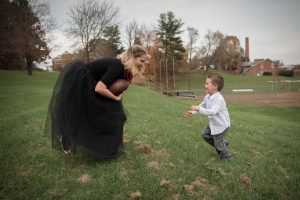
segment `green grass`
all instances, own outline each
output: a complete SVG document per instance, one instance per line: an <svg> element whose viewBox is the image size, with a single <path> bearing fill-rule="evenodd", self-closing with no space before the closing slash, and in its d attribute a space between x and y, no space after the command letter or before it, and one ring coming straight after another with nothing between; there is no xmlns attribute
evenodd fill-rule
<svg viewBox="0 0 300 200"><path fill-rule="evenodd" d="M222 162L218 160L215 151L200 138L200 134L207 122L207 117L199 115L191 119L184 118L183 113L195 102L179 100L164 96L147 89L132 85L127 92L124 101L128 118L125 128L125 142L126 155L119 159L108 161L98 161L80 154L68 156L52 149L48 138L43 136L43 128L45 121L48 103L58 73L34 72L34 76L27 76L26 72L14 71L0 71L0 135L1 162L0 169L0 199L130 199L133 192L139 191L142 199L294 199L300 199L300 170L299 129L300 107L281 107L229 104L232 125L227 137L230 143L229 149L234 155L234 160L230 162ZM149 145L150 153L144 153L139 147ZM170 181L160 186L162 180ZM225 77L234 81L234 77Z"/></svg>
<svg viewBox="0 0 300 200"><path fill-rule="evenodd" d="M224 93L228 93L232 92L232 89L254 89L255 92L265 92L284 91L299 91L300 87L300 82L296 82L288 84L289 83L282 83L282 81L289 80L299 80L300 78L298 77L273 76L254 76L234 75L213 70L208 72L200 71L193 71L189 73L182 73L176 75L176 85L175 90L192 90L196 92L196 94L204 94L204 85L206 78L208 74L220 74L224 77L225 83L225 88L221 91ZM173 80L170 79L169 87L173 87ZM278 83L272 83L268 81L275 81Z"/></svg>

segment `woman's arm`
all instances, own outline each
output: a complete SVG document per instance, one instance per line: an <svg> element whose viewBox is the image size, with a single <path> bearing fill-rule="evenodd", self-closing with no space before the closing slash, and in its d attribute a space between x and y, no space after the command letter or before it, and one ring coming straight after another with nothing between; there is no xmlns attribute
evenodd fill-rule
<svg viewBox="0 0 300 200"><path fill-rule="evenodd" d="M116 96L108 90L106 85L101 81L98 81L98 82L95 87L95 92L99 93L101 95L116 101L120 101L122 98L124 94L124 92L122 93L118 96Z"/></svg>

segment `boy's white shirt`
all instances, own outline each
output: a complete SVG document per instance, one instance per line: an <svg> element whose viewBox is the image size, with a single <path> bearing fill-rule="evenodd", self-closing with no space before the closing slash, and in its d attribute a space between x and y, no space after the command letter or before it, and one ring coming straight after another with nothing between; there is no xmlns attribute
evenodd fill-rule
<svg viewBox="0 0 300 200"><path fill-rule="evenodd" d="M226 103L223 96L222 96L220 92L215 92L217 93L211 94L213 95L207 94L204 99L199 105L200 108L199 111L192 111L193 116L194 115L200 113L200 114L207 115L209 119L209 126L211 130L211 135L216 135L221 133L230 126L230 119L228 110L226 106Z"/></svg>

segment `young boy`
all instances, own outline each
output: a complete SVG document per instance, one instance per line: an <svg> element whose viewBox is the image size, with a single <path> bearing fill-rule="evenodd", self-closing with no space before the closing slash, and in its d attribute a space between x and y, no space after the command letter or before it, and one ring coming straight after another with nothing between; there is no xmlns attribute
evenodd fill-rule
<svg viewBox="0 0 300 200"><path fill-rule="evenodd" d="M226 103L223 97L220 92L224 86L224 82L223 77L214 75L207 77L205 84L205 89L206 95L203 102L198 106L194 106L196 105L191 106L191 110L186 113L186 117L191 117L196 114L201 113L199 114L207 115L209 119L209 124L204 130L202 136L204 140L215 148L221 160L231 160L232 157L230 153L227 148L228 144L229 144L224 137L230 126L230 119L228 111L226 107Z"/></svg>

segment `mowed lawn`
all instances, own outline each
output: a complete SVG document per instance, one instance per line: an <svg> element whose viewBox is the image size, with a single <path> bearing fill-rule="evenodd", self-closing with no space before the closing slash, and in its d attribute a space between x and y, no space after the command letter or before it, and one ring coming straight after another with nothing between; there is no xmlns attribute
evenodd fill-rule
<svg viewBox="0 0 300 200"><path fill-rule="evenodd" d="M177 74L175 78L176 82L175 83L175 90L192 90L198 95L203 95L204 91L204 86L205 80L208 74L212 74L223 75L225 82L225 88L221 91L224 93L232 93L232 89L253 89L255 93L260 92L274 92L274 91L278 92L299 91L300 85L299 77L295 76L296 77L278 76L256 76L234 75L222 72L215 70L211 70L207 72L197 70L189 73L185 73ZM170 77L169 87L173 88L174 83L172 77Z"/></svg>
<svg viewBox="0 0 300 200"><path fill-rule="evenodd" d="M1 164L0 169L0 199L158 199L288 199L300 199L300 131L300 107L282 107L233 104L228 105L231 117L231 128L227 136L229 143L229 150L234 154L234 160L230 162L219 161L214 150L200 138L202 130L208 122L207 117L199 115L191 119L185 118L183 114L195 102L181 100L161 95L146 88L133 85L127 91L123 101L128 118L125 128L125 143L126 155L116 160L104 161L97 161L83 155L65 155L58 151L52 149L50 139L42 134L46 117L47 109L53 86L57 77L58 73L34 72L32 77L21 71L0 71L0 151Z"/></svg>

